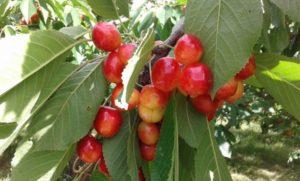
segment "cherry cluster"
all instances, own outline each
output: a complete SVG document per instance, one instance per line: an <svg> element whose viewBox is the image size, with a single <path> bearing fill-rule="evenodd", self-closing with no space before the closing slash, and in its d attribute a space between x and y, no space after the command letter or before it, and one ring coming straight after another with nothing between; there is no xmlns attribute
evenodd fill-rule
<svg viewBox="0 0 300 181"><path fill-rule="evenodd" d="M114 25L106 22L96 24L92 33L94 45L99 49L110 52L103 64L103 73L108 82L116 84L111 94L110 101L110 106L101 106L94 121L94 128L102 138L110 138L116 135L119 131L123 122L122 115L122 111L127 111L137 108L141 121L138 126L138 135L140 142L140 152L143 159L149 161L154 159L156 151L156 147L160 134L160 128L169 99L171 92L177 89L191 101L195 109L207 117L208 121L212 120L216 111L224 102L233 103L237 100L242 97L244 89L243 81L255 73L256 64L253 56L250 57L248 62L244 68L219 89L213 99L211 92L213 85L213 75L209 67L200 61L204 51L201 41L197 37L190 34L186 34L180 38L174 48L174 58L170 57L165 57L161 58L154 63L151 72L151 84L143 86L140 93L138 89L134 89L129 101L127 109L118 107L116 102L123 89L121 77L124 68L133 54L136 48L136 44L122 44L122 39L118 30ZM80 140L77 147L77 152L80 159L85 162L92 163L99 161L99 171L108 176L109 175L102 152L102 144L93 137L89 135ZM139 180L144 180L141 168L139 171Z"/></svg>

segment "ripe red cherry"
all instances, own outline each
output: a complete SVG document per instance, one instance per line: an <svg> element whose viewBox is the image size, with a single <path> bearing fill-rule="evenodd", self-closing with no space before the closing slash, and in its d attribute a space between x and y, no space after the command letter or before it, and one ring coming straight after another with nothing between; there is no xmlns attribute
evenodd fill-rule
<svg viewBox="0 0 300 181"><path fill-rule="evenodd" d="M180 76L179 84L179 88L181 92L182 92L186 95L190 95L192 97L196 97L199 95L201 95L209 93L212 87L213 83L213 78L211 70L205 65L201 63L194 63L196 64L189 65L184 68Z"/></svg>
<svg viewBox="0 0 300 181"><path fill-rule="evenodd" d="M160 133L159 128L155 123L151 123L141 122L138 127L138 135L141 142L147 145L152 145L156 144L159 138Z"/></svg>
<svg viewBox="0 0 300 181"><path fill-rule="evenodd" d="M256 67L255 60L254 56L252 55L251 55L248 61L248 62L245 66L236 76L236 78L241 79L239 80L244 80L255 74Z"/></svg>
<svg viewBox="0 0 300 181"><path fill-rule="evenodd" d="M122 116L119 110L109 107L105 106L103 107L101 107L98 112L96 118L94 122L94 127L99 135L100 135L107 138L112 137L117 134L121 126L123 119L122 121Z"/></svg>
<svg viewBox="0 0 300 181"><path fill-rule="evenodd" d="M203 49L202 45L200 41L197 37L192 35L187 34L185 35L179 39L174 49L175 60L182 64L184 64L186 65L195 63L199 61L203 53Z"/></svg>
<svg viewBox="0 0 300 181"><path fill-rule="evenodd" d="M136 49L136 45L134 44L123 44L123 46L122 44L118 50L119 59L120 59L123 64L127 64L128 60L132 57L135 49Z"/></svg>
<svg viewBox="0 0 300 181"><path fill-rule="evenodd" d="M103 159L99 162L98 167L98 171L104 175L107 176L109 176L109 173L107 167L105 163L105 160Z"/></svg>
<svg viewBox="0 0 300 181"><path fill-rule="evenodd" d="M160 108L166 107L168 102L169 94L169 93L164 92L156 88L152 85L148 85L143 87L141 93L140 92L139 104L143 106L151 109Z"/></svg>
<svg viewBox="0 0 300 181"><path fill-rule="evenodd" d="M154 87L162 91L168 92L173 90L177 85L178 81L178 78L180 74L180 69L179 65L173 58L169 57L166 57L159 59L154 65L152 69L152 78Z"/></svg>
<svg viewBox="0 0 300 181"><path fill-rule="evenodd" d="M203 94L205 95L201 95L194 98L192 98L192 103L197 111L202 112L200 113L206 114L215 110L216 108L216 106L212 100L210 95L208 94Z"/></svg>
<svg viewBox="0 0 300 181"><path fill-rule="evenodd" d="M156 151L156 145L146 145L142 143L140 145L140 150L142 158L147 161L152 161L154 159Z"/></svg>
<svg viewBox="0 0 300 181"><path fill-rule="evenodd" d="M112 24L106 22L102 22L97 24L96 24L92 32L92 38L94 43L97 48L106 51L112 51L120 47L121 43L121 37L119 32L117 28Z"/></svg>
<svg viewBox="0 0 300 181"><path fill-rule="evenodd" d="M238 80L235 78L231 78L230 80L221 87L218 90L216 94L215 99L222 100L223 100L231 96L236 92L238 84Z"/></svg>
<svg viewBox="0 0 300 181"><path fill-rule="evenodd" d="M121 83L122 80L121 79L122 72L124 68L124 65L120 60L117 53L116 52L112 52L108 55L107 59L104 62L103 69L103 73L106 79L110 82L117 83Z"/></svg>
<svg viewBox="0 0 300 181"><path fill-rule="evenodd" d="M83 161L87 163L93 163L100 159L100 158L102 154L102 146L100 142L99 142L93 137L89 135L88 135L84 137L77 143L77 154L79 158Z"/></svg>
<svg viewBox="0 0 300 181"><path fill-rule="evenodd" d="M242 80L238 81L238 86L236 92L230 97L224 100L227 101L229 103L233 104L235 102L243 96L244 88L243 82L241 81Z"/></svg>
<svg viewBox="0 0 300 181"><path fill-rule="evenodd" d="M141 168L139 168L138 173L138 181L145 181L145 176L144 178L143 172Z"/></svg>
<svg viewBox="0 0 300 181"><path fill-rule="evenodd" d="M116 101L119 97L123 89L123 85L121 84L120 84L116 86L113 91L110 99L113 107L114 107L120 110L125 110L121 108L120 108L116 105ZM140 94L138 90L134 89L134 90L129 100L128 107L127 111L128 110L131 110L135 108L139 103L139 96Z"/></svg>

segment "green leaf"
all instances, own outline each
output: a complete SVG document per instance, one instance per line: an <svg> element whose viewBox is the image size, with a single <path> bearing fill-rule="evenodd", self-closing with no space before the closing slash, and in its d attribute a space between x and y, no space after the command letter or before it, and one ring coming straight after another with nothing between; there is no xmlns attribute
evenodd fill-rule
<svg viewBox="0 0 300 181"><path fill-rule="evenodd" d="M176 105L176 100L175 95L172 95L171 99L165 114L160 133L160 136L156 151L155 159L153 162L151 169L151 180L159 181L172 180L173 178L178 181L179 175L179 155L178 151L179 147L178 146L179 142L178 137L178 130L176 112L178 111Z"/></svg>
<svg viewBox="0 0 300 181"><path fill-rule="evenodd" d="M99 15L109 19L118 19L118 15L123 15L127 17L129 17L129 9L128 4L129 4L128 0L87 0L88 3L91 7L94 12Z"/></svg>
<svg viewBox="0 0 300 181"><path fill-rule="evenodd" d="M34 4L34 0L22 0L20 5L20 9L27 23L30 20L31 16L37 12L37 10Z"/></svg>
<svg viewBox="0 0 300 181"><path fill-rule="evenodd" d="M104 175L97 170L95 171L94 171L90 177L87 179L90 181L109 181L109 179Z"/></svg>
<svg viewBox="0 0 300 181"><path fill-rule="evenodd" d="M246 80L245 83L259 88L263 88L263 85L259 82L255 76L252 76Z"/></svg>
<svg viewBox="0 0 300 181"><path fill-rule="evenodd" d="M185 32L196 35L201 40L204 47L204 53L203 62L209 65L212 70L214 77L214 85L213 92L215 93L217 89L221 86L237 73L246 63L257 40L260 34L262 25L262 15L260 1L256 0L247 1L243 0L195 0L191 1L188 1L187 6L185 24Z"/></svg>
<svg viewBox="0 0 300 181"><path fill-rule="evenodd" d="M137 145L132 145L133 141L138 141L136 140L132 140L132 135L136 129L137 123L137 116L136 112L123 112L123 121L122 126L120 130L117 135L112 138L108 139L104 139L103 144L103 152L106 164L110 174L113 180L130 180L129 173L133 179L133 174L137 173L137 169L138 169L134 160L129 161L129 159L134 159L134 155L137 153L129 153L134 151L136 152L139 148L133 148Z"/></svg>
<svg viewBox="0 0 300 181"><path fill-rule="evenodd" d="M185 5L187 2L187 0L177 0L177 2L181 5Z"/></svg>
<svg viewBox="0 0 300 181"><path fill-rule="evenodd" d="M24 156L20 162L12 171L12 175L11 180L14 181L24 180L28 181L45 180L55 180L59 177L72 155L74 151L75 146L69 146L66 150L62 151L30 151Z"/></svg>
<svg viewBox="0 0 300 181"><path fill-rule="evenodd" d="M256 77L259 81L264 87L279 103L283 105L286 110L296 118L300 121L300 114L299 110L300 104L300 60L294 59L279 55L271 54L262 54L255 57L256 59L257 68Z"/></svg>
<svg viewBox="0 0 300 181"><path fill-rule="evenodd" d="M32 133L36 133L34 137L38 140L35 145L35 150L64 150L67 146L76 142L88 132L92 125L92 123L100 105L104 98L107 88L107 84L103 75L102 74L102 61L88 64L79 71L73 74L60 88L53 97L50 98L36 115L32 119L32 124L28 129L32 135Z"/></svg>
<svg viewBox="0 0 300 181"><path fill-rule="evenodd" d="M179 176L179 180L190 181L191 179L191 181L195 180L195 163L194 156L195 158L196 149L194 149L188 145L186 143L184 140L180 139L179 142L179 153L180 163Z"/></svg>
<svg viewBox="0 0 300 181"><path fill-rule="evenodd" d="M283 12L289 16L295 21L300 22L300 16L299 12L300 6L300 1L298 0L270 0L279 7Z"/></svg>
<svg viewBox="0 0 300 181"><path fill-rule="evenodd" d="M0 40L0 54L2 57L0 64L0 97L5 93L10 90L14 87L46 66L46 65L55 60L62 57L66 57L66 53L77 44L81 42L77 42L68 36L62 33L56 31L49 30L45 31L38 31L31 34L11 36Z"/></svg>
<svg viewBox="0 0 300 181"><path fill-rule="evenodd" d="M10 123L0 123L0 139L2 139L8 137L16 127L18 125L14 122Z"/></svg>
<svg viewBox="0 0 300 181"><path fill-rule="evenodd" d="M77 39L81 37L87 33L88 33L88 30L81 26L76 26L74 27L64 27L59 30L61 32L75 39Z"/></svg>
<svg viewBox="0 0 300 181"><path fill-rule="evenodd" d="M154 33L153 29L148 29L148 30L142 42L138 48L136 50L133 56L128 62L128 63L122 73L122 82L124 86L124 88L121 97L121 101L122 102L118 103L120 107L127 107L127 103L133 91L139 75L142 70L143 70L144 66L148 61L154 45Z"/></svg>
<svg viewBox="0 0 300 181"><path fill-rule="evenodd" d="M194 180L209 180L224 181L228 181L232 180L224 158L221 153L215 139L213 126L211 126L209 122L200 114L199 114L198 118L201 118L201 126L197 128L200 129L202 133L202 138L199 140L200 144L197 150L195 157L195 161L196 179Z"/></svg>
<svg viewBox="0 0 300 181"><path fill-rule="evenodd" d="M199 140L201 139L202 135L203 134L199 128L201 125L201 118L199 118L199 114L188 101L186 97L180 94L177 94L176 97L177 98L176 105L176 109L179 111L176 114L178 122L179 132L180 137L185 140L186 143L190 146L194 148L198 147L200 143Z"/></svg>

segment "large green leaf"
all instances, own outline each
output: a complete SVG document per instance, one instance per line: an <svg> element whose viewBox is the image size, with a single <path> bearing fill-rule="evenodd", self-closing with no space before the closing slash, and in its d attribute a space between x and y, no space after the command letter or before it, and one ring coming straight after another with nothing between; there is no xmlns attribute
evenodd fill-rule
<svg viewBox="0 0 300 181"><path fill-rule="evenodd" d="M75 40L64 34L56 31L48 30L46 31L38 31L31 34L23 35L11 36L0 40L0 56L1 54L0 69L1 74L0 77L0 97L5 93L26 79L46 66L46 65L55 60L62 57L65 57L67 52L77 44L79 44Z"/></svg>
<svg viewBox="0 0 300 181"><path fill-rule="evenodd" d="M238 72L246 63L251 53L252 49L260 34L262 25L262 17L260 1L256 0L247 1L243 0L192 0L187 2L187 7L185 23L185 32L198 36L202 41L204 48L204 55L203 62L208 64L212 70L214 77L214 92Z"/></svg>
<svg viewBox="0 0 300 181"><path fill-rule="evenodd" d="M22 0L20 5L20 9L22 13L22 14L27 22L29 21L31 16L37 12L37 10L34 4L34 0Z"/></svg>
<svg viewBox="0 0 300 181"><path fill-rule="evenodd" d="M197 117L199 115L198 113L189 102L188 102L186 97L180 94L177 94L176 109L179 110L176 114L178 122L179 132L180 137L183 138L188 145L192 147L197 148L199 144L199 140L201 139L202 135L203 134L199 128L201 124L201 123Z"/></svg>
<svg viewBox="0 0 300 181"><path fill-rule="evenodd" d="M143 69L145 64L149 61L149 57L152 51L152 49L154 45L154 33L153 29L148 29L148 30L141 44L136 50L133 56L129 61L122 73L122 82L124 86L124 90L121 96L121 101L119 106L122 107L127 107L127 103L134 89L138 79L138 77L140 73Z"/></svg>
<svg viewBox="0 0 300 181"><path fill-rule="evenodd" d="M270 0L275 4L280 8L281 8L283 12L289 16L295 21L300 22L300 16L299 12L300 6L300 1L298 0Z"/></svg>
<svg viewBox="0 0 300 181"><path fill-rule="evenodd" d="M104 17L105 18L114 19L118 19L118 15L123 15L127 17L129 17L129 9L128 4L129 4L128 0L87 0L88 3L91 7L94 12L99 15Z"/></svg>
<svg viewBox="0 0 300 181"><path fill-rule="evenodd" d="M107 84L102 74L102 61L88 64L79 71L72 75L60 88L55 94L55 95L48 100L41 109L32 119L32 124L28 129L31 134L36 132L35 137L38 140L35 146L35 150L64 150L69 145L77 141L87 133L91 127L93 121L99 107L104 98L107 88Z"/></svg>
<svg viewBox="0 0 300 181"><path fill-rule="evenodd" d="M120 130L117 135L112 138L103 140L103 152L107 167L111 176L113 180L119 180L117 181L126 180L130 180L130 176L134 178L133 174L137 174L137 164L135 163L136 159L135 155L138 149L136 142L137 140L131 136L134 133L136 133L136 127L138 122L137 120L137 116L136 112L125 112L123 115L123 121L122 126ZM135 179L136 177L138 175L135 175ZM136 140L129 140L134 139Z"/></svg>
<svg viewBox="0 0 300 181"><path fill-rule="evenodd" d="M59 30L61 32L68 35L73 38L76 39L80 38L81 37L87 33L88 33L88 30L81 26L76 26L74 27L64 27Z"/></svg>
<svg viewBox="0 0 300 181"><path fill-rule="evenodd" d="M109 181L109 179L104 175L97 170L93 172L91 176L90 176L88 180L91 181Z"/></svg>
<svg viewBox="0 0 300 181"><path fill-rule="evenodd" d="M14 122L12 123L0 123L0 139L2 139L8 137L13 131L16 127L18 125Z"/></svg>
<svg viewBox="0 0 300 181"><path fill-rule="evenodd" d="M19 163L12 171L12 175L11 180L14 181L27 180L25 181L48 180L55 180L59 177L72 155L74 151L74 144L73 146L69 146L66 150L62 151L30 151L23 157Z"/></svg>
<svg viewBox="0 0 300 181"><path fill-rule="evenodd" d="M151 175L151 180L159 181L172 180L178 180L179 176L179 145L178 130L176 113L178 112L176 105L176 98L173 94L165 114L161 129L159 141L157 145L155 159L152 166Z"/></svg>
<svg viewBox="0 0 300 181"><path fill-rule="evenodd" d="M188 145L186 143L184 140L180 139L179 146L179 155L180 163L179 176L179 180L187 181L191 181L195 180L195 163L194 156L195 158L196 149L194 149Z"/></svg>
<svg viewBox="0 0 300 181"><path fill-rule="evenodd" d="M256 56L257 68L256 77L259 81L264 87L279 103L283 105L286 110L296 118L300 121L300 114L299 110L300 104L300 60L298 60L279 55L269 54L263 54Z"/></svg>

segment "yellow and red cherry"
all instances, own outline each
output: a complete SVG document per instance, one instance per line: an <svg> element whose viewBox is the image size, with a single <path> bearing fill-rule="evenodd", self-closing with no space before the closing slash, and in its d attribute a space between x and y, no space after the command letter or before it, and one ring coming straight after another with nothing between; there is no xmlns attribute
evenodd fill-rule
<svg viewBox="0 0 300 181"><path fill-rule="evenodd" d="M138 128L138 135L141 142L147 145L152 145L156 144L159 138L160 132L159 127L155 124L154 123L140 122Z"/></svg>
<svg viewBox="0 0 300 181"><path fill-rule="evenodd" d="M236 78L241 80L245 80L251 76L255 74L256 66L255 59L254 55L251 55L247 63L243 69L238 73L237 72Z"/></svg>
<svg viewBox="0 0 300 181"><path fill-rule="evenodd" d="M216 94L215 99L222 100L226 99L227 98L232 96L236 92L238 84L238 80L235 78L231 78L230 80L221 87L218 90Z"/></svg>
<svg viewBox="0 0 300 181"><path fill-rule="evenodd" d="M110 107L104 106L100 108L97 114L96 118L94 122L94 127L99 135L104 136L102 137L109 138L115 136L118 132L119 131L123 121L122 118L122 116L119 110Z"/></svg>
<svg viewBox="0 0 300 181"><path fill-rule="evenodd" d="M235 93L230 97L224 100L227 102L232 104L234 103L242 97L244 92L244 85L242 81L240 80L239 79L237 89Z"/></svg>
<svg viewBox="0 0 300 181"><path fill-rule="evenodd" d="M122 72L124 68L124 65L120 60L118 56L117 52L114 51L110 53L107 58L104 62L103 69L103 73L105 77L109 82L116 83L120 83L122 82L121 75L122 77Z"/></svg>
<svg viewBox="0 0 300 181"><path fill-rule="evenodd" d="M100 158L102 154L102 144L99 142L93 137L89 135L88 135L84 137L77 143L77 147L76 149L78 157L84 162L87 163L92 163L97 162Z"/></svg>
<svg viewBox="0 0 300 181"><path fill-rule="evenodd" d="M122 84L118 84L114 89L112 93L111 98L110 98L112 106L117 109L121 110L125 110L121 108L116 105L116 101L119 97L123 89L123 85ZM138 106L139 102L139 96L140 94L138 90L136 89L135 88L129 100L128 106L127 110L131 110Z"/></svg>
<svg viewBox="0 0 300 181"><path fill-rule="evenodd" d="M120 47L122 41L121 36L118 30L113 24L106 22L100 22L95 25L92 32L92 38L94 43L97 48L106 51L113 51Z"/></svg>
<svg viewBox="0 0 300 181"><path fill-rule="evenodd" d="M156 145L146 145L142 143L140 143L140 152L143 159L147 161L152 161L154 159L156 151Z"/></svg>
<svg viewBox="0 0 300 181"><path fill-rule="evenodd" d="M156 88L152 85L147 85L142 88L139 99L139 104L150 109L161 108L166 107L168 102L169 97L169 93L165 92L162 91Z"/></svg>
<svg viewBox="0 0 300 181"><path fill-rule="evenodd" d="M175 60L182 64L187 65L195 63L199 61L203 53L203 47L200 40L195 36L193 35L187 34L183 36L177 41L177 43L174 49Z"/></svg>
<svg viewBox="0 0 300 181"><path fill-rule="evenodd" d="M149 108L144 106L140 104L138 107L138 110L140 118L145 122L150 123L156 123L160 122L163 118L165 111L165 107L157 108Z"/></svg>
<svg viewBox="0 0 300 181"><path fill-rule="evenodd" d="M136 45L134 44L123 44L123 46L122 44L118 50L118 52L119 58L124 65L126 65L127 64L129 59L132 57L134 52L136 48Z"/></svg>
<svg viewBox="0 0 300 181"><path fill-rule="evenodd" d="M179 88L182 93L183 91L183 94L191 96L192 98L209 93L213 85L213 76L211 70L205 64L199 63L194 63L196 64L189 65L184 68L181 73L179 81Z"/></svg>
<svg viewBox="0 0 300 181"><path fill-rule="evenodd" d="M168 92L174 90L172 89L176 88L178 82L178 78L180 74L180 67L178 63L173 58L169 57L166 57L159 59L154 65L152 69L152 79L154 87L162 91Z"/></svg>

